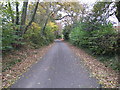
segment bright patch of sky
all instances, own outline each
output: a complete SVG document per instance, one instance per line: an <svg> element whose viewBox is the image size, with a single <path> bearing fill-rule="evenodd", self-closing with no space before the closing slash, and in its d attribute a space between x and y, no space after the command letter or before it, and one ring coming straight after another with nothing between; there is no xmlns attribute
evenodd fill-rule
<svg viewBox="0 0 120 90"><path fill-rule="evenodd" d="M88 4L90 11L92 9L94 4L96 4L94 3L101 0L77 0L82 3ZM115 26L119 25L118 24L118 20L115 15L111 15L113 16L110 16L108 20L110 20L113 24ZM63 17L65 14L66 13L63 13ZM104 0L107 1L111 1L109 0Z"/></svg>
<svg viewBox="0 0 120 90"><path fill-rule="evenodd" d="M98 0L79 0L80 2L85 3L89 5L89 9L92 9L92 7L96 1L97 2ZM118 20L115 15L109 17L109 19L113 23L114 26L117 26L118 25ZM110 0L106 0L106 1L110 1ZM100 1L100 0L99 0Z"/></svg>
<svg viewBox="0 0 120 90"><path fill-rule="evenodd" d="M95 3L97 1L95 0L77 0L83 3L90 4L88 5Z"/></svg>

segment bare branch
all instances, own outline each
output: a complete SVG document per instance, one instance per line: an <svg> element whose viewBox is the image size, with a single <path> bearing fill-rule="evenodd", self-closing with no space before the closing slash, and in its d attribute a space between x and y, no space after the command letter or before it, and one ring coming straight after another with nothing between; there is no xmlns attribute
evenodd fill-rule
<svg viewBox="0 0 120 90"><path fill-rule="evenodd" d="M66 17L72 17L72 15L66 15L61 18L57 19L54 20L60 20L65 18Z"/></svg>

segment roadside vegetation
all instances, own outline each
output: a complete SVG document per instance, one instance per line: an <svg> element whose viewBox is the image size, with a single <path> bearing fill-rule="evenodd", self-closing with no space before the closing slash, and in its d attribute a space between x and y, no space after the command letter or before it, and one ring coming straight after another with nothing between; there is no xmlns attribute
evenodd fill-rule
<svg viewBox="0 0 120 90"><path fill-rule="evenodd" d="M107 64L105 65L111 66L114 70L118 70L120 69L118 59L117 61L116 55L116 51L115 51L117 47L116 47L117 45L116 44L117 38L116 38L118 34L112 26L112 24L104 25L99 25L97 26L97 30L92 29L92 31L88 30L85 30L84 27L83 25L84 25L87 26L89 26L84 23L83 24L82 26L81 22L78 27L73 28L73 29L69 35L70 41L73 45L77 46L84 49L89 53L95 56L96 57L101 61L105 62Z"/></svg>
<svg viewBox="0 0 120 90"><path fill-rule="evenodd" d="M82 15L80 13L80 17L82 17L78 19L74 19L72 24L66 24L66 25L63 31L64 39L69 42L73 45L77 47L78 47L77 50L74 46L73 48L73 52L74 50L77 56L85 62L85 64L91 71L94 77L95 76L99 81L99 83L103 85L103 87L111 88L119 87L120 83L120 28L118 27L117 29L113 27L114 20L113 22L109 20L109 17L114 16L114 17L116 16L118 20L118 24L119 27L120 18L120 2L112 3L114 2L96 2L91 10L89 11L87 6L83 4Z"/></svg>
<svg viewBox="0 0 120 90"><path fill-rule="evenodd" d="M109 5L112 3L106 2L108 3L101 2L97 2L93 7L92 11L88 14L85 13L88 13L85 9L84 12L84 14L82 18L74 23L66 26L63 32L64 35L66 40L69 40L69 42L78 47L83 49L91 55L95 56L96 58L106 64L107 67L110 67L115 70L118 71L120 70L120 64L118 58L119 53L120 49L118 46L118 40L120 40L120 35L116 29L114 28L112 23L108 19L110 15L108 12L109 8Z"/></svg>

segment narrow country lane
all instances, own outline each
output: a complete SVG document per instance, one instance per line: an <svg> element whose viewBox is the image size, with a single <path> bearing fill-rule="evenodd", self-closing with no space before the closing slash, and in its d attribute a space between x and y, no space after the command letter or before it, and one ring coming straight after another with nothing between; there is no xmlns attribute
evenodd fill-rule
<svg viewBox="0 0 120 90"><path fill-rule="evenodd" d="M33 65L32 66L29 71L28 71L21 76L19 80L17 80L15 84L10 87L15 88L91 88L91 87L95 88L99 87L99 84L98 84L96 79L91 77L90 78L89 72L78 57L76 56L75 55L71 50L65 43L60 41L56 41L55 44L46 54L39 62Z"/></svg>

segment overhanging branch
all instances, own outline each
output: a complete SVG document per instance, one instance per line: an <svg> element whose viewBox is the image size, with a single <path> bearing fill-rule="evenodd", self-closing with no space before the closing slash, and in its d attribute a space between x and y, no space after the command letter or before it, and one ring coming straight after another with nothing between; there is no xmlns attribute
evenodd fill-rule
<svg viewBox="0 0 120 90"><path fill-rule="evenodd" d="M61 20L66 17L68 16L69 17L73 17L70 15L67 15L63 16L62 18L54 19L56 20Z"/></svg>

